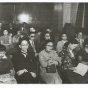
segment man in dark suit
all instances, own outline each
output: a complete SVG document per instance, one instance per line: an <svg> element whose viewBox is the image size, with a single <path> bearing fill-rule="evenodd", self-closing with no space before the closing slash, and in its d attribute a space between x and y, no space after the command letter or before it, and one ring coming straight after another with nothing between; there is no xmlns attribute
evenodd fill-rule
<svg viewBox="0 0 88 88"><path fill-rule="evenodd" d="M16 25L15 25L11 23L10 22L7 28L7 29L9 32L10 33L14 36L15 34L16 36L17 30Z"/></svg>
<svg viewBox="0 0 88 88"><path fill-rule="evenodd" d="M28 25L24 22L23 21L21 28L20 26L20 30L23 34L24 33L28 34L28 29L29 31Z"/></svg>
<svg viewBox="0 0 88 88"><path fill-rule="evenodd" d="M39 75L39 60L38 55L40 51L40 46L38 42L36 41L35 40L35 33L34 32L30 32L29 35L29 45L28 52L33 53L31 54L35 56L36 71L36 74ZM39 76L36 81L37 83L39 80Z"/></svg>
<svg viewBox="0 0 88 88"><path fill-rule="evenodd" d="M29 84L30 83L35 83L36 76L35 65L35 60L31 53L29 53L27 52L29 44L29 40L26 38L21 38L19 41L19 47L18 52L14 54L12 60L15 71L15 77L17 81L17 83L21 83L19 84L24 83L28 84L27 83Z"/></svg>
<svg viewBox="0 0 88 88"><path fill-rule="evenodd" d="M39 55L38 54L40 51L40 46L38 42L36 41L35 40L35 33L34 32L30 32L29 35L29 49L28 50L29 52L33 52L35 55L35 57Z"/></svg>

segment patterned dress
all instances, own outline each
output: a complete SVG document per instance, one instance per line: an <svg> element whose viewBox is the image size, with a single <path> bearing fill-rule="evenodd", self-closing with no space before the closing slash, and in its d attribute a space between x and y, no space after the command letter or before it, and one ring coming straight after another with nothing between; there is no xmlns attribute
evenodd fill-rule
<svg viewBox="0 0 88 88"><path fill-rule="evenodd" d="M9 50L9 49L13 47L12 40L12 39L9 35L5 36L3 36L5 35L1 36L0 41L2 45L5 45L7 53Z"/></svg>
<svg viewBox="0 0 88 88"><path fill-rule="evenodd" d="M59 54L59 55L62 59L62 66L61 67L66 70L68 70L70 68L75 66L74 61L75 61L75 57L72 57L70 52L65 49L63 49Z"/></svg>

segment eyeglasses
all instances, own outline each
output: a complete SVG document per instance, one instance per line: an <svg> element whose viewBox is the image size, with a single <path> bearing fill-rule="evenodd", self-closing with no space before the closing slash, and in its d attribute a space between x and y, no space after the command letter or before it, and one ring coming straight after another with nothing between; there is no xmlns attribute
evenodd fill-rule
<svg viewBox="0 0 88 88"><path fill-rule="evenodd" d="M51 37L49 36L44 36L47 37Z"/></svg>
<svg viewBox="0 0 88 88"><path fill-rule="evenodd" d="M28 46L30 44L24 44L26 45L22 44L20 45L23 46Z"/></svg>
<svg viewBox="0 0 88 88"><path fill-rule="evenodd" d="M53 45L47 45L45 46L52 47L53 47Z"/></svg>
<svg viewBox="0 0 88 88"><path fill-rule="evenodd" d="M66 36L61 36L64 37L68 37Z"/></svg>
<svg viewBox="0 0 88 88"><path fill-rule="evenodd" d="M34 36L29 36L32 37L36 37Z"/></svg>

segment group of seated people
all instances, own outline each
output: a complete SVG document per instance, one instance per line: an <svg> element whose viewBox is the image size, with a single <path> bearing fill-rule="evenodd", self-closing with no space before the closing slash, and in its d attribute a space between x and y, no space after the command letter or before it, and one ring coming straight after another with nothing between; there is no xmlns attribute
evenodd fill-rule
<svg viewBox="0 0 88 88"><path fill-rule="evenodd" d="M27 34L18 30L16 36L15 34L12 38L12 34L8 32L9 31L5 29L4 31L3 29L3 36L0 37L0 83L5 84L3 83L15 84L19 84L26 83L24 84L37 83L44 83L42 82L49 84L62 84L63 82L59 72L59 69L70 70L74 70L74 67L76 67L78 63L82 63L88 65L88 38L84 39L82 37L82 32L80 31L77 33L75 38L70 40L68 40L66 33L62 33L61 38L61 40L58 40L57 44L55 45L54 37L49 29L48 29L42 34L39 30L36 34L36 32L30 32Z"/></svg>

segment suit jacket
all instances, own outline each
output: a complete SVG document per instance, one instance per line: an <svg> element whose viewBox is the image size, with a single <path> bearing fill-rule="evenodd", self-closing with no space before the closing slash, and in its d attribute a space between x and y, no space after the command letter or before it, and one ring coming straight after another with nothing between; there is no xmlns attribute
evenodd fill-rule
<svg viewBox="0 0 88 88"><path fill-rule="evenodd" d="M20 71L18 70L27 69L28 71L29 72L35 72L35 60L32 54L31 53L27 53L29 54L25 57L24 56L20 51L19 53L15 53L13 56L12 61L15 71L16 72Z"/></svg>
<svg viewBox="0 0 88 88"><path fill-rule="evenodd" d="M35 49L38 54L40 51L40 46L38 42L36 41L34 41ZM29 40L29 45L28 52L30 52L34 53L33 47L32 46Z"/></svg>
<svg viewBox="0 0 88 88"><path fill-rule="evenodd" d="M9 26L7 29L8 31L14 35L18 34L17 33L17 28L13 26L11 30Z"/></svg>

